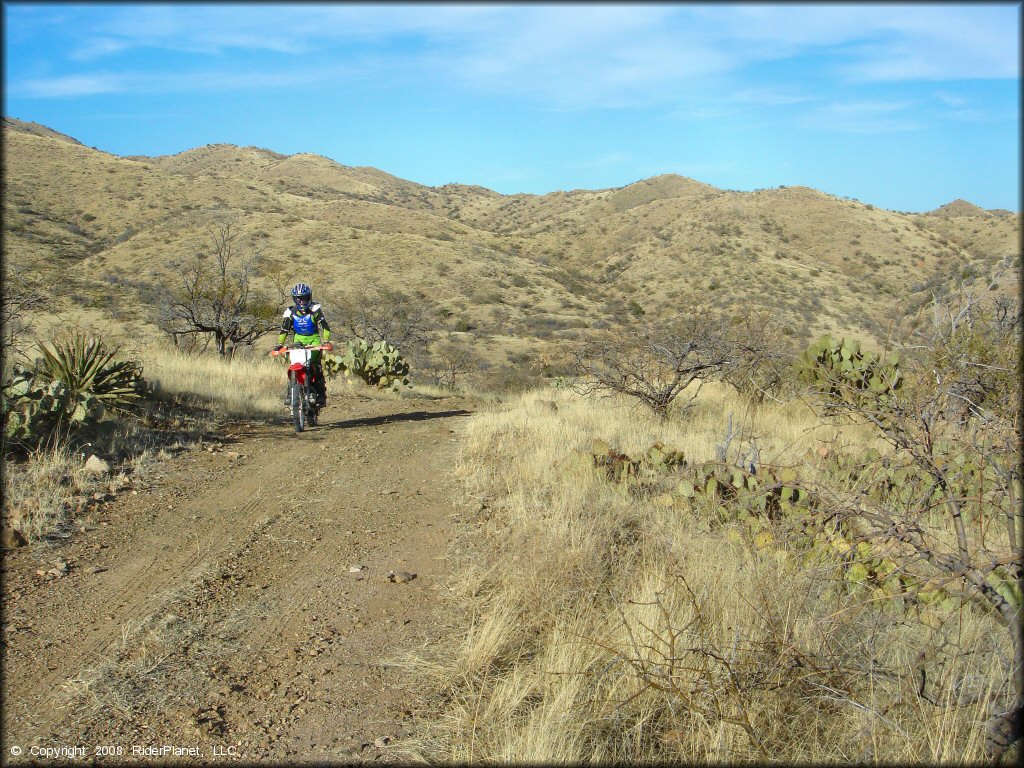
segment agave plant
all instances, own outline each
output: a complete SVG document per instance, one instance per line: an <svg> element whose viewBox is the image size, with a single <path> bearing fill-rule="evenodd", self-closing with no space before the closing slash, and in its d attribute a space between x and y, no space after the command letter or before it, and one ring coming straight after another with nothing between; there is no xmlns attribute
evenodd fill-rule
<svg viewBox="0 0 1024 768"><path fill-rule="evenodd" d="M45 380L63 382L74 396L85 395L98 399L106 408L117 409L123 408L142 394L145 386L140 365L134 361L116 359L118 348L108 350L100 339L76 333L69 339L51 349L44 345L39 345L43 356L39 363L38 373Z"/></svg>

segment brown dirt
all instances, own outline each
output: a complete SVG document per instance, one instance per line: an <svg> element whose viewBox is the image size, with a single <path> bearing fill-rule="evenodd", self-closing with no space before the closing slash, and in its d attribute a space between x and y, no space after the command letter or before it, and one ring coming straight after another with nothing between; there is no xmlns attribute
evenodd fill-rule
<svg viewBox="0 0 1024 768"><path fill-rule="evenodd" d="M400 739L411 731L423 708L406 669L394 663L406 651L435 644L454 619L440 609L448 571L446 553L461 517L450 472L470 404L449 399L436 401L362 401L331 406L319 427L297 435L284 423L240 428L212 451L206 445L190 449L164 462L140 485L91 510L71 539L4 552L4 761L26 762L32 747L85 747L85 760L181 762L187 755L132 755L132 747L199 747L198 763L217 760L217 753L248 762L401 760ZM67 576L38 575L60 558L69 564ZM388 580L390 570L416 574L410 582ZM97 747L114 747L115 756L95 756ZM11 757L14 745L23 750L21 759Z"/></svg>

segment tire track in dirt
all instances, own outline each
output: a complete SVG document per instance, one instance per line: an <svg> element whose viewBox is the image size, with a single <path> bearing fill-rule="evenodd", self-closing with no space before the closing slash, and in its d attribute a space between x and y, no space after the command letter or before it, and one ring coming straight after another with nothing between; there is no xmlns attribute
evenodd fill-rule
<svg viewBox="0 0 1024 768"><path fill-rule="evenodd" d="M298 436L283 424L253 429L219 452L192 450L166 463L149 490L122 497L93 517L101 524L51 551L42 546L10 553L5 562L4 696L20 705L4 709L4 741L8 744L199 744L208 753L215 746L231 745L253 760L388 758L393 741L407 731L419 708L398 670L384 663L391 654L436 641L441 630L433 612L447 576L444 552L454 533L454 484L450 477L466 403L374 400L358 404L359 418L333 420L330 409L322 425ZM69 577L41 583L34 570L55 552L73 564ZM415 581L396 585L385 578L389 569L417 572ZM65 683L77 680L77 697L68 698ZM356 405L345 401L338 410L354 413ZM362 573L348 572L357 563L368 566Z"/></svg>
<svg viewBox="0 0 1024 768"><path fill-rule="evenodd" d="M141 542L132 542L130 549L143 549L145 555L107 569L111 573L106 590L88 591L79 596L82 615L94 618L100 614L108 618L101 632L80 642L69 644L60 665L37 678L40 690L57 690L65 680L66 670L86 667L109 655L111 648L124 636L124 629L139 625L145 618L161 610L170 599L165 593L176 587L192 583L204 569L231 545L231 534L236 528L227 521L222 521L207 533L211 541L215 536L223 542L218 552L204 551L198 544L194 549L188 546L188 538L184 541L167 540L168 532L162 527ZM258 497L253 497L238 512L242 520L258 506ZM186 515L194 511L194 504L178 511ZM133 589L131 585L146 585L144 590Z"/></svg>

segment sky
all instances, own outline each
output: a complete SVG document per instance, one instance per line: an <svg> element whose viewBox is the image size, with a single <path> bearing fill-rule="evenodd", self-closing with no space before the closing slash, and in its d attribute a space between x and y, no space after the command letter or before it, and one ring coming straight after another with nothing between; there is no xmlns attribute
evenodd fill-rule
<svg viewBox="0 0 1024 768"><path fill-rule="evenodd" d="M744 191L798 184L892 210L926 212L960 197L984 208L1020 209L1020 113L1021 3L735 3L414 3L264 3L260 4L3 2L4 115L40 123L114 155L166 155L217 142L260 147L286 154L310 151L349 166L371 166L421 184L472 183L506 194L617 187L666 172L725 188Z"/></svg>

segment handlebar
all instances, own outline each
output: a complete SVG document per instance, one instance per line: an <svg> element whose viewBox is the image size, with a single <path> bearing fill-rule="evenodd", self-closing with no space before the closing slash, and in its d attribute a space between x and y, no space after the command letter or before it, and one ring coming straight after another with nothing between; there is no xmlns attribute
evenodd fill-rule
<svg viewBox="0 0 1024 768"><path fill-rule="evenodd" d="M285 353L290 350L303 349L314 351L322 350L323 351L332 351L334 348L332 344L328 343L312 346L308 346L300 343L287 346L283 346L273 349L268 353L272 356L277 356Z"/></svg>

